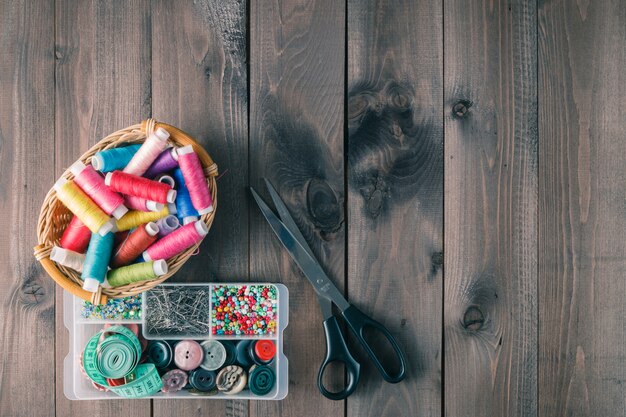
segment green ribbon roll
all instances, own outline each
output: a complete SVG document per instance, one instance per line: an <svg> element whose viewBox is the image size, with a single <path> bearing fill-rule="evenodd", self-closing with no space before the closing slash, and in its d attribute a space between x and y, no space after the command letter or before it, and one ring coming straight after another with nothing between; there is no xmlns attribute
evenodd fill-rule
<svg viewBox="0 0 626 417"><path fill-rule="evenodd" d="M100 331L89 340L85 348L83 356L83 366L89 378L96 383L105 387L123 397L130 398L139 398L156 394L162 387L162 382L154 364L146 364L138 365L142 351L140 342L133 332L123 326L118 325ZM118 386L108 385L107 378L112 379L125 378L126 383ZM103 333L111 334L101 341L101 337Z"/></svg>

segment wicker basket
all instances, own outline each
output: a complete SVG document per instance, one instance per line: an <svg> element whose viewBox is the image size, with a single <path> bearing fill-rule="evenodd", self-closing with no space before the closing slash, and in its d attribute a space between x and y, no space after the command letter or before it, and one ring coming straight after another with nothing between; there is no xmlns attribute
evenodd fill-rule
<svg viewBox="0 0 626 417"><path fill-rule="evenodd" d="M39 216L37 232L38 244L34 249L35 257L56 283L69 292L85 300L89 300L95 304L104 304L108 298L119 298L138 294L151 288L167 279L179 270L186 261L197 249L197 245L168 260L169 272L155 279L129 284L115 288L105 289L100 287L97 293L88 292L82 289L82 281L78 272L50 260L50 253L53 246L58 245L63 232L72 218L72 213L57 199L55 190L51 189L46 196ZM136 143L142 143L148 135L159 127L165 128L170 134L169 141L178 146L192 145L202 164L207 181L213 200L214 210L210 213L203 215L201 218L210 229L217 206L217 188L216 184L217 166L206 151L187 134L175 127L164 123L158 123L153 119L149 119L140 123L118 131L104 138L79 158L84 163L89 163L95 153L102 150L118 147L123 144ZM73 175L67 169L62 176L68 179L72 179Z"/></svg>

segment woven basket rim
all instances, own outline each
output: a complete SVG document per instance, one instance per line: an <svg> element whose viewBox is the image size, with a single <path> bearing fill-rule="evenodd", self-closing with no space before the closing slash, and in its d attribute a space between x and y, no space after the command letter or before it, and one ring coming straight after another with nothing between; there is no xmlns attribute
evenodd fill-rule
<svg viewBox="0 0 626 417"><path fill-rule="evenodd" d="M82 289L80 274L73 270L50 260L50 251L60 238L60 233L55 231L54 227L58 210L67 210L57 198L55 189L51 188L44 199L38 220L37 235L38 244L34 249L34 255L50 276L60 286L69 292L79 297L97 304L104 304L108 298L119 298L139 294L163 282L176 273L189 258L198 248L201 242L167 261L169 269L168 273L155 279L138 282L114 288L107 289L100 287L96 293L91 293ZM204 173L213 199L213 212L201 216L201 220L206 224L207 228L211 228L217 208L217 187L216 178L218 174L217 166L204 148L200 145L188 134L172 125L158 122L154 119L147 119L141 123L126 127L110 134L94 145L78 159L87 165L95 153L99 151L116 147L124 143L142 143L149 134L160 127L166 129L170 134L169 142L177 146L191 145L198 156L204 169ZM73 180L73 175L68 168L63 172L62 177Z"/></svg>

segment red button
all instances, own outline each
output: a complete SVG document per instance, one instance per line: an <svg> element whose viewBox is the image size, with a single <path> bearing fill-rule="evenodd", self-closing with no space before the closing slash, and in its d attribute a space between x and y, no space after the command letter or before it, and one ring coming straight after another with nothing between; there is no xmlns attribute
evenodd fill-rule
<svg viewBox="0 0 626 417"><path fill-rule="evenodd" d="M269 361L275 356L276 350L275 344L269 340L260 340L255 343L254 350L255 353L258 358L263 361Z"/></svg>

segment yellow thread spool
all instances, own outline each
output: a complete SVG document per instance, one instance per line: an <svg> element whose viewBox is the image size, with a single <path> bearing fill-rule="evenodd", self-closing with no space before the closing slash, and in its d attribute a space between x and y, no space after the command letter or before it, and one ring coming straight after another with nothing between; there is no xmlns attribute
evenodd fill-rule
<svg viewBox="0 0 626 417"><path fill-rule="evenodd" d="M55 183L54 188L57 193L57 198L75 215L94 233L98 233L103 236L113 229L113 223L111 218L94 203L73 181L61 178Z"/></svg>
<svg viewBox="0 0 626 417"><path fill-rule="evenodd" d="M129 230L138 226L142 224L155 221L170 214L167 205L161 211L157 212L147 212L132 210L119 219L118 219L116 223L117 231L124 231Z"/></svg>

